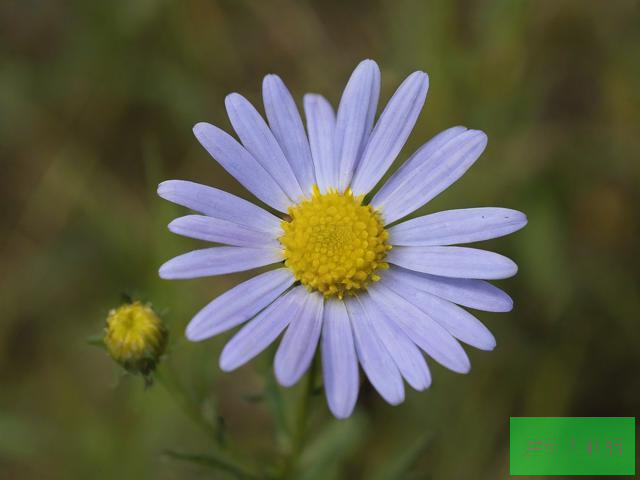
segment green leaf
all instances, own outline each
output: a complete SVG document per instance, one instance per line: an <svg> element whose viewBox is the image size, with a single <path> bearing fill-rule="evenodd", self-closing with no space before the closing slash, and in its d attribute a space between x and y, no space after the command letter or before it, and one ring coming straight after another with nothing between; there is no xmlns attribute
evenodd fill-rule
<svg viewBox="0 0 640 480"><path fill-rule="evenodd" d="M103 334L96 334L88 337L86 339L87 344L98 347L104 349L106 348L104 342L103 338Z"/></svg>

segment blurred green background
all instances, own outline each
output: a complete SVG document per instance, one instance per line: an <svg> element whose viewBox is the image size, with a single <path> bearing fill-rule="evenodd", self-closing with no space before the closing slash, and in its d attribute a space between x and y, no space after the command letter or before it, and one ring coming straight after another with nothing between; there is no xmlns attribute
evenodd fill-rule
<svg viewBox="0 0 640 480"><path fill-rule="evenodd" d="M490 136L488 149L463 179L419 212L475 206L504 206L527 212L530 224L520 233L483 244L515 259L521 268L517 277L498 283L516 299L510 314L478 314L496 335L498 346L492 354L468 349L474 367L468 376L455 375L432 362L433 387L424 393L409 391L404 405L390 408L367 386L363 387L355 415L347 422L331 422L323 397L314 398L310 446L302 461L321 465L306 472L308 478L496 479L508 477L509 416L635 416L640 406L640 261L638 256L640 185L640 10L638 1L407 1L257 1L169 0L65 1L12 0L0 2L0 209L4 226L0 241L0 479L140 479L223 478L210 469L168 459L165 450L206 453L210 442L159 385L145 391L141 379L123 376L103 351L87 344L87 337L101 333L108 310L119 304L122 292L151 302L163 313L172 333L172 353L166 362L206 416L222 415L230 440L257 459L272 459L279 450L268 402L255 398L269 381L269 352L233 374L221 374L216 363L226 335L196 345L183 340L184 325L206 302L251 274L177 282L160 281L156 270L163 261L198 244L169 234L165 224L185 211L155 196L157 182L172 178L190 179L251 197L207 155L190 133L193 123L205 120L229 130L223 96L237 90L260 106L261 78L270 71L281 75L299 100L306 91L323 93L336 105L351 70L362 58L374 58L382 68L382 103L409 72L420 68L431 74L428 102L401 159L434 134L457 123L484 130ZM393 468L415 456L410 473L393 473ZM285 402L294 402L299 389L281 390Z"/></svg>

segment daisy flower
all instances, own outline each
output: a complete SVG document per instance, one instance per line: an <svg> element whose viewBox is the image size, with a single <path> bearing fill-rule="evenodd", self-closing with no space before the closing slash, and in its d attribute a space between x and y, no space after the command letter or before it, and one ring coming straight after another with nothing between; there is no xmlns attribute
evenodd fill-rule
<svg viewBox="0 0 640 480"><path fill-rule="evenodd" d="M450 210L398 222L442 192L465 173L484 150L488 139L483 132L458 126L443 131L420 147L374 194L370 195L401 151L425 102L429 83L427 74L417 70L402 82L376 121L381 76L376 62L367 59L356 67L344 90L336 114L327 100L318 94L304 95L306 130L293 97L278 75L267 75L262 83L266 121L247 99L235 92L225 98L227 113L240 142L210 123L197 123L193 133L210 155L268 208L264 208L215 188L180 180L164 181L157 190L161 197L199 213L172 220L168 229L180 235L225 245L192 251L169 260L159 270L163 279L185 279L226 274L272 265L278 267L260 274L220 295L195 315L185 331L188 339L198 342L245 323L224 347L220 359L221 370L231 371L250 361L283 334L274 359L275 376L283 387L295 384L309 367L320 343L324 385L329 408L338 419L350 416L359 394L359 364L376 391L391 405L404 401L404 381L418 391L431 385L431 375L423 353L452 371L466 374L471 366L461 342L486 351L495 348L495 339L488 329L463 307L494 312L509 312L514 304L508 295L486 281L514 276L518 268L512 260L492 252L457 245L500 237L522 228L528 222L522 213L505 208L477 208Z"/></svg>

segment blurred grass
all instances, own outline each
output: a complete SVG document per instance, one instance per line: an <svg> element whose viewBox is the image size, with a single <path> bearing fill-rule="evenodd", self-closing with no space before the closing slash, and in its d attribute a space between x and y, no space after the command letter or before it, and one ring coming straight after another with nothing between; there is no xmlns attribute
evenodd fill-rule
<svg viewBox="0 0 640 480"><path fill-rule="evenodd" d="M185 323L201 306L248 274L183 282L161 282L155 272L163 261L195 244L167 233L164 225L182 210L155 197L155 184L167 178L183 178L217 186L250 198L197 144L189 128L202 119L229 129L223 106L224 95L237 90L260 105L260 78L269 71L281 74L299 100L305 91L321 92L335 104L353 66L364 57L376 58L383 71L383 100L413 68L428 71L431 85L427 105L401 158L438 131L458 123L487 131L491 142L478 164L457 184L419 212L473 206L506 206L527 212L530 224L520 233L484 244L516 259L521 269L517 277L500 283L517 301L512 314L479 314L496 335L499 347L490 354L469 350L474 372L459 377L433 364L434 387L426 393L410 393L402 407L390 408L368 388L362 391L357 413L349 422L313 431L308 461L315 456L331 467L307 478L366 478L388 471L424 438L430 439L418 454L412 478L455 479L508 477L508 416L635 415L640 405L639 361L640 263L638 252L640 183L640 61L640 8L637 1L593 2L563 0L519 1L272 1L152 0L97 2L34 0L0 2L0 213L5 224L0 246L0 478L40 479L97 478L202 478L206 471L161 456L166 449L202 452L205 438L176 408L162 388L144 391L137 379L121 378L104 352L86 345L85 338L100 331L107 311L119 302L122 291L149 300L166 313L175 344L171 362L195 397L214 402L234 440L262 459L274 452L268 406L240 400L261 392L269 355L231 375L220 374L216 360L225 337L194 345L181 339ZM313 411L317 422L329 415L320 399Z"/></svg>

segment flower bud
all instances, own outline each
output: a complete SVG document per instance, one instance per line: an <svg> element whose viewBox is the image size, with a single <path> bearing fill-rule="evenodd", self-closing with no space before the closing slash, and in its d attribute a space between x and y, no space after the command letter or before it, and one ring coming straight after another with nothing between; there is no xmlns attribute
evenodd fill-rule
<svg viewBox="0 0 640 480"><path fill-rule="evenodd" d="M162 321L149 305L145 305L137 301L120 306L110 311L106 321L104 343L111 357L128 371L135 374L142 374L149 383L150 377L165 350L168 337L168 332Z"/></svg>

